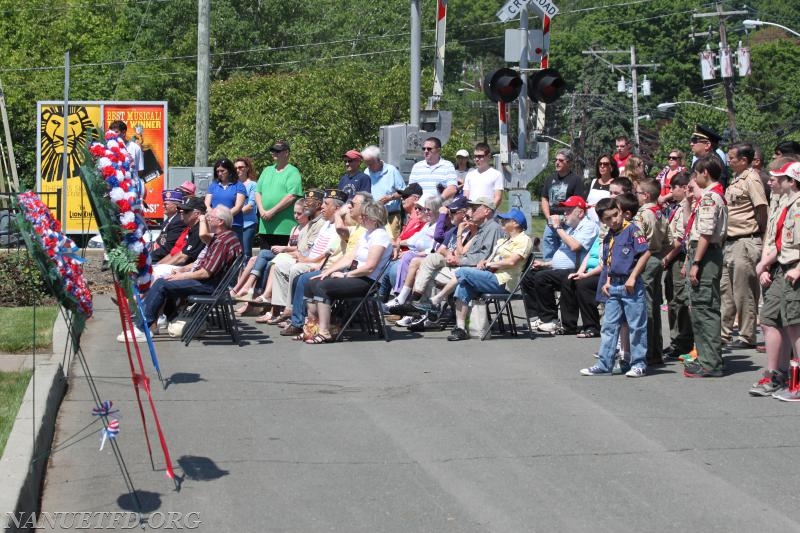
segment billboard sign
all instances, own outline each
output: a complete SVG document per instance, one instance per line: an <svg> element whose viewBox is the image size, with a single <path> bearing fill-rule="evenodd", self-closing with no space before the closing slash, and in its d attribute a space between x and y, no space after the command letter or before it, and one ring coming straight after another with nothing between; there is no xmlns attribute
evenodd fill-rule
<svg viewBox="0 0 800 533"><path fill-rule="evenodd" d="M159 219L163 217L162 193L164 184L164 172L168 165L167 154L167 102L136 102L118 101L70 102L68 108L68 130L66 143L64 139L64 102L45 101L37 103L37 115L39 127L37 131L37 191L62 194L62 212L57 214L65 234L96 233L97 228L85 190L79 176L79 170L84 161L84 150L91 130L106 131L111 123L119 119L127 124L127 142L137 142L142 149L144 170L139 173L144 183L146 210L146 218ZM64 179L62 159L65 147L68 155L68 170L66 180L66 194L63 193ZM48 198L56 194L43 196Z"/></svg>

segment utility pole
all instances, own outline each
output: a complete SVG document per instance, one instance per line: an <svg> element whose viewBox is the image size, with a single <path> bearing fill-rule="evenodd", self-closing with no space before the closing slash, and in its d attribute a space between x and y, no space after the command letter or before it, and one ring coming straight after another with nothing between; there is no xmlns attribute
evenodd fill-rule
<svg viewBox="0 0 800 533"><path fill-rule="evenodd" d="M208 166L209 116L209 93L210 71L210 33L209 29L210 13L210 0L198 0L198 47L197 70L196 119L196 143L195 166L199 167Z"/></svg>
<svg viewBox="0 0 800 533"><path fill-rule="evenodd" d="M411 0L410 23L411 26L410 45L410 117L409 124L413 127L419 127L420 121L420 100L421 82L420 78L421 62L420 56L421 42L421 10L419 0Z"/></svg>
<svg viewBox="0 0 800 533"><path fill-rule="evenodd" d="M631 77L632 117L634 143L637 154L640 146L639 125L638 100L638 74L637 69L642 68L658 68L661 64L653 63L641 64L637 63L635 46L631 45L630 50L596 50L592 49L581 52L585 55L591 55L598 59L624 75L629 72ZM629 54L630 54L630 64L615 64L600 56L603 54ZM649 89L645 89L643 92L645 96L649 96ZM620 82L624 82L624 78Z"/></svg>
<svg viewBox="0 0 800 533"><path fill-rule="evenodd" d="M727 49L728 61L730 61L730 53L727 41L726 28L726 21L727 17L737 15L748 15L749 11L723 11L721 2L717 1L715 12L693 14L693 18L717 17L719 22L720 52ZM733 97L733 81L732 72L727 72L725 68L721 68L725 93L726 104L731 140L736 143L739 139L736 121Z"/></svg>

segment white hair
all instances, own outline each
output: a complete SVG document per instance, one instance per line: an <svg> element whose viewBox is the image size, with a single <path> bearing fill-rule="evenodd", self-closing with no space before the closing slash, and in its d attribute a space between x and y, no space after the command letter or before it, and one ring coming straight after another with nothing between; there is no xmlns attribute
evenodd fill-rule
<svg viewBox="0 0 800 533"><path fill-rule="evenodd" d="M372 159L376 160L380 159L381 153L379 147L373 145L369 145L362 150L361 153L363 159Z"/></svg>

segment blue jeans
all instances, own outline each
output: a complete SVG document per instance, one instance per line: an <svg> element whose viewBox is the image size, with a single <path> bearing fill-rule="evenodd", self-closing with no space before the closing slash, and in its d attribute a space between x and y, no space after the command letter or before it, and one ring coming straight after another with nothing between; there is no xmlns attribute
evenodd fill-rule
<svg viewBox="0 0 800 533"><path fill-rule="evenodd" d="M245 227L244 227L242 231L241 242L243 248L244 256L244 265L252 257L253 249L253 242L256 232L258 228L258 223Z"/></svg>
<svg viewBox="0 0 800 533"><path fill-rule="evenodd" d="M304 297L305 287L309 280L322 272L318 270L304 273L294 278L294 285L291 289L292 299L292 308L291 325L302 329L307 313L307 308Z"/></svg>
<svg viewBox="0 0 800 533"><path fill-rule="evenodd" d="M262 249L256 259L256 261L250 273L258 278L255 287L259 293L263 292L267 281L272 259L277 255L268 249Z"/></svg>
<svg viewBox="0 0 800 533"><path fill-rule="evenodd" d="M543 261L550 261L555 253L558 249L561 243L561 239L558 236L557 232L548 224L544 228L541 245Z"/></svg>
<svg viewBox="0 0 800 533"><path fill-rule="evenodd" d="M621 323L627 321L629 328L632 367L646 367L647 344L647 309L645 287L640 277L636 283L632 294L628 294L624 286L624 282L612 282L609 291L609 297L605 304L605 312L601 332L601 340L598 365L605 371L609 372L613 369Z"/></svg>
<svg viewBox="0 0 800 533"><path fill-rule="evenodd" d="M174 299L186 297L195 294L212 294L215 288L215 286L211 280L172 280L168 281L164 278L159 278L153 284L147 293L143 303L144 311L144 319L147 326L152 325L158 318L162 306L166 306L164 311L168 318L172 318L176 310L172 302Z"/></svg>
<svg viewBox="0 0 800 533"><path fill-rule="evenodd" d="M473 299L485 293L499 294L508 293L505 287L499 284L494 273L486 270L480 270L475 267L459 267L454 273L458 283L454 293L455 298L467 304Z"/></svg>
<svg viewBox="0 0 800 533"><path fill-rule="evenodd" d="M388 300L391 293L392 293L400 264L400 260L392 260L389 265L380 281L379 293L379 297L384 301Z"/></svg>

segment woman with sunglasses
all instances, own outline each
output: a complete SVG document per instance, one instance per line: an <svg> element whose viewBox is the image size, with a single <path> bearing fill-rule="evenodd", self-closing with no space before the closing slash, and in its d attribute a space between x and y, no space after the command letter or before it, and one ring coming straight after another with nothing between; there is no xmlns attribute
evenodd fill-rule
<svg viewBox="0 0 800 533"><path fill-rule="evenodd" d="M247 196L247 192L244 185L238 181L234 165L229 159L223 158L216 161L214 165L214 178L208 189L204 201L208 212L219 204L229 208L233 217L232 229L241 244L243 240L243 216L242 212Z"/></svg>
<svg viewBox="0 0 800 533"><path fill-rule="evenodd" d="M683 164L683 159L684 155L682 151L675 149L670 151L667 165L655 176L661 186L661 191L658 203L665 207L667 214L672 210L672 205L677 203L673 201L671 189L671 181L672 177L686 170Z"/></svg>
<svg viewBox="0 0 800 533"><path fill-rule="evenodd" d="M610 197L610 186L612 181L619 177L619 169L611 155L607 154L602 154L597 159L595 165L595 178L592 180L587 197L587 204L594 205L603 198ZM599 224L599 220L593 208L590 208L586 215Z"/></svg>
<svg viewBox="0 0 800 533"><path fill-rule="evenodd" d="M242 208L243 220L243 229L242 244L244 251L246 263L252 256L252 245L258 226L258 216L256 205L255 189L257 184L252 159L248 157L240 157L234 161L234 166L239 182L245 187L246 193L246 197L245 202Z"/></svg>

